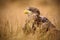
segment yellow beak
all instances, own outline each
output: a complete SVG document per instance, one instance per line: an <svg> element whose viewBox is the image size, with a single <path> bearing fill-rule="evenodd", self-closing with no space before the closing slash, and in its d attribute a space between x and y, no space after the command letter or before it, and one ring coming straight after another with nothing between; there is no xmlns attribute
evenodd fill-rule
<svg viewBox="0 0 60 40"><path fill-rule="evenodd" d="M25 14L31 13L31 11L25 9L24 11L24 15Z"/></svg>

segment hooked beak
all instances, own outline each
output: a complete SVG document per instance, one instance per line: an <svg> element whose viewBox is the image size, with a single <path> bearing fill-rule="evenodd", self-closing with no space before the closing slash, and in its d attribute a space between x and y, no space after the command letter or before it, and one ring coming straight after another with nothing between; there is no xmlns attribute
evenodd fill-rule
<svg viewBox="0 0 60 40"><path fill-rule="evenodd" d="M28 14L32 12L26 9L24 10L24 14Z"/></svg>

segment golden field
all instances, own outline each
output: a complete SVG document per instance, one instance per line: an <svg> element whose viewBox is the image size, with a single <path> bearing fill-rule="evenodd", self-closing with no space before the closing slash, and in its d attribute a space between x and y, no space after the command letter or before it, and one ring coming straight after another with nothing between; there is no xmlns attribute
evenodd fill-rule
<svg viewBox="0 0 60 40"><path fill-rule="evenodd" d="M60 2L59 4L60 1L58 0L0 0L0 40L39 40L39 36L38 39L36 38L37 34L34 35L34 36L31 34L27 36L25 35L24 34L22 30L23 25L24 27L25 21L27 17L23 12L25 8L30 6L35 7L39 9L41 13L41 15L47 18L51 21L51 23L55 25L58 30L60 30ZM50 39L45 39L48 40L52 40ZM47 33L46 36L48 35ZM44 38L43 40L45 40ZM50 35L51 35L51 34L50 33Z"/></svg>

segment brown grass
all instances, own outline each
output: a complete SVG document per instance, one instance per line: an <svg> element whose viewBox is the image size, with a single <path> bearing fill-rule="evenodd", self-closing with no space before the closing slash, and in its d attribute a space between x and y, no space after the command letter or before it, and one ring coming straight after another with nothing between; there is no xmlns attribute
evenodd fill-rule
<svg viewBox="0 0 60 40"><path fill-rule="evenodd" d="M0 40L40 40L41 39L41 40L60 40L60 39L57 39L57 38L59 38L60 35L59 35L59 33L57 34L58 36L55 37L56 34L55 33L57 33L56 31L52 30L52 31L50 31L47 34L45 34L46 35L46 39L45 39L45 37L40 37L40 34L38 34L36 33L36 34L34 34L34 35L30 34L30 35L24 35L23 31L22 31L22 28L24 25L25 24L25 20L27 16L23 13L23 11L26 7L33 6L33 7L36 7L39 8L40 11L42 16L42 15L48 18L57 27L57 29L60 29L60 19L59 18L60 16L59 14L60 12L59 12L60 10L58 10L59 8L58 5L56 5L57 3L55 4L55 2L53 2L51 3L51 1L49 2L47 1L47 2L46 1L45 2L43 0L41 4L40 1L36 2L37 0L30 0L30 1L19 0L19 1L17 0L15 1L13 0L12 2L11 0L5 1L4 0L2 1L2 0L0 0ZM48 39L52 37L52 35L54 35L53 39ZM48 38L48 36L51 36ZM55 34L55 35L54 35ZM55 39L56 38L56 39Z"/></svg>

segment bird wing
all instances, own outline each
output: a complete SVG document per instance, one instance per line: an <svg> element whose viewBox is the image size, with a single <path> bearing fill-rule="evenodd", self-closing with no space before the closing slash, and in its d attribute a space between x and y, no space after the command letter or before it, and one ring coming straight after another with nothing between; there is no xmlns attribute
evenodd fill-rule
<svg viewBox="0 0 60 40"><path fill-rule="evenodd" d="M55 28L55 26L50 22L52 21L50 21L45 17L41 17L42 23L41 27L43 28L41 29L46 29L50 30L51 28Z"/></svg>

